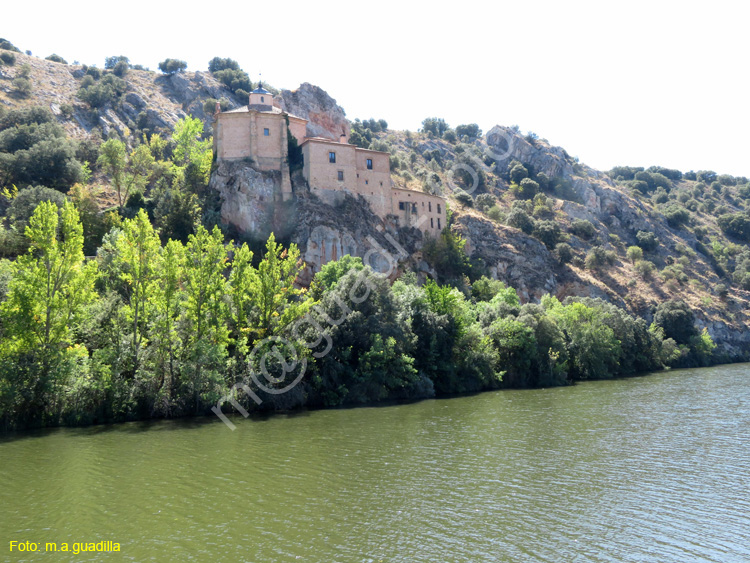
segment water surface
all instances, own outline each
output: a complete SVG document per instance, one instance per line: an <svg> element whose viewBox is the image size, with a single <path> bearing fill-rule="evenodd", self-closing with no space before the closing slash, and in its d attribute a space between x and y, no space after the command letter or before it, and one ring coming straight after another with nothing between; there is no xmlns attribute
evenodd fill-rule
<svg viewBox="0 0 750 563"><path fill-rule="evenodd" d="M251 420L237 419L234 433L217 420L155 422L29 433L0 441L0 561L33 561L422 562L538 561L543 562L750 562L750 364L668 372L644 377L543 390L498 392L397 406L309 412ZM48 542L117 541L123 550L119 554L8 553L9 540Z"/></svg>

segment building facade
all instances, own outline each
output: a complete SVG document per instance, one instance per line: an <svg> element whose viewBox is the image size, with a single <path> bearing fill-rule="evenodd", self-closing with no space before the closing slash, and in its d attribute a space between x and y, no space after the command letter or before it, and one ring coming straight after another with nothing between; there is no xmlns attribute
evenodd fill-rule
<svg viewBox="0 0 750 563"><path fill-rule="evenodd" d="M248 159L261 171L278 171L281 175L282 198L287 199L293 196L288 163L288 134L293 135L299 144L303 157L303 175L311 191L326 203L335 204L347 194L362 196L369 204L373 212L384 221L390 221L400 227L412 226L431 236L437 236L445 225L445 201L442 197L393 187L390 172L390 158L389 153L364 149L348 143L345 135L341 135L339 142L319 137L306 137L307 120L288 113L273 105L273 95L261 86L249 94L249 105L224 112L217 106L214 128L214 148L218 160Z"/></svg>

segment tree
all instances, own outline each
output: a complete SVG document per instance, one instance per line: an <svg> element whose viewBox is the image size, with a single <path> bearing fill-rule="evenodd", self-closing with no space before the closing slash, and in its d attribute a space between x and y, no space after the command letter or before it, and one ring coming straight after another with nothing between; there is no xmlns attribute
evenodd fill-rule
<svg viewBox="0 0 750 563"><path fill-rule="evenodd" d="M477 138L481 136L482 132L477 124L471 124L458 125L455 129L455 132L458 137L467 136L471 138Z"/></svg>
<svg viewBox="0 0 750 563"><path fill-rule="evenodd" d="M53 53L45 58L45 60L47 60L58 63L63 64L68 64L66 60L62 57L58 55Z"/></svg>
<svg viewBox="0 0 750 563"><path fill-rule="evenodd" d="M113 138L103 143L100 147L99 165L103 167L111 178L118 196L118 205L121 211L131 192L143 190L151 177L155 160L151 154L148 146L144 144L138 146L128 155L125 144L118 139Z"/></svg>
<svg viewBox="0 0 750 563"><path fill-rule="evenodd" d="M173 163L184 171L188 166L194 165L203 181L207 182L209 178L213 152L213 142L211 138L202 140L203 132L203 124L200 119L187 116L176 123L172 138L175 145L173 156Z"/></svg>
<svg viewBox="0 0 750 563"><path fill-rule="evenodd" d="M170 75L182 72L187 69L187 63L181 60L168 58L158 64L158 68L162 73Z"/></svg>
<svg viewBox="0 0 750 563"><path fill-rule="evenodd" d="M309 305L299 299L305 291L295 287L295 282L302 269L299 250L294 243L287 250L277 243L272 232L266 244L266 251L257 269L257 275L253 276L249 282L249 287L255 301L252 327L258 338L264 338L275 335L303 314Z"/></svg>
<svg viewBox="0 0 750 563"><path fill-rule="evenodd" d="M125 287L125 299L124 312L131 325L131 353L133 365L133 374L137 373L140 366L140 354L143 341L146 336L148 324L151 314L151 297L156 290L161 266L160 253L161 247L158 235L154 230L145 211L141 209L135 218L122 222L122 231L116 242L117 251L113 265Z"/></svg>
<svg viewBox="0 0 750 563"><path fill-rule="evenodd" d="M636 235L637 245L645 251L651 251L655 250L658 246L659 242L654 233L649 231L638 231Z"/></svg>
<svg viewBox="0 0 750 563"><path fill-rule="evenodd" d="M114 70L119 63L124 63L129 66L129 58L125 56L119 55L121 56L111 56L105 58L105 64L104 68L108 70Z"/></svg>
<svg viewBox="0 0 750 563"><path fill-rule="evenodd" d="M639 260L643 260L643 251L641 247L635 246L629 246L626 252L627 257L630 261L635 264Z"/></svg>
<svg viewBox="0 0 750 563"><path fill-rule="evenodd" d="M448 124L441 118L433 118L425 118L422 123L422 131L426 133L433 133L435 136L442 137L442 136L448 128Z"/></svg>
<svg viewBox="0 0 750 563"><path fill-rule="evenodd" d="M195 412L201 412L202 404L215 402L220 395L223 367L228 339L227 316L227 304L224 299L227 283L224 277L227 255L221 231L216 226L211 233L200 225L195 234L189 236L185 252L184 273L184 295L182 340L184 344L183 371L187 378L186 384L193 397Z"/></svg>
<svg viewBox="0 0 750 563"><path fill-rule="evenodd" d="M7 299L0 307L5 333L0 347L1 363L12 363L18 358L27 358L14 371L16 391L26 397L26 404L31 409L38 408L38 413L30 413L36 417L54 407L49 404L60 398L61 388L71 371L64 369L81 350L72 345L72 331L79 321L85 305L93 300L97 266L95 261L84 263L82 228L74 205L66 200L60 212L54 203L45 201L40 203L30 220L25 232L31 244L29 251L14 262L12 278L8 284Z"/></svg>
<svg viewBox="0 0 750 563"><path fill-rule="evenodd" d="M699 334L694 324L694 316L692 310L685 302L677 300L670 300L658 305L654 314L654 324L662 328L667 338L672 338L679 344L689 344L692 338Z"/></svg>
<svg viewBox="0 0 750 563"><path fill-rule="evenodd" d="M209 72L214 73L218 71L227 69L234 70L241 70L238 62L230 58L225 58L215 57L209 61L208 68Z"/></svg>

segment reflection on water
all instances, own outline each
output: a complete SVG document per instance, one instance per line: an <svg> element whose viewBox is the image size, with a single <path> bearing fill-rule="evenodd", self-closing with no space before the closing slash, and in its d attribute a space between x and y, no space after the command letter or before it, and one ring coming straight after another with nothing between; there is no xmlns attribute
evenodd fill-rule
<svg viewBox="0 0 750 563"><path fill-rule="evenodd" d="M341 562L526 561L615 562L750 561L750 449L750 368L747 364L658 374L646 377L535 391L506 391L399 406L310 412L253 420L237 419L234 433L218 420L157 422L30 433L0 442L0 549L4 561L128 561ZM120 554L8 554L9 540L48 542L119 541Z"/></svg>

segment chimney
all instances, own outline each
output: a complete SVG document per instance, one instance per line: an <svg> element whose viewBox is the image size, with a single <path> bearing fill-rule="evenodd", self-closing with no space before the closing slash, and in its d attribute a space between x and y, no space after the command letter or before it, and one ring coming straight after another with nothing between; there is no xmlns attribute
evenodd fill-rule
<svg viewBox="0 0 750 563"><path fill-rule="evenodd" d="M221 113L221 105L219 101L216 101L215 108L215 112L214 114L215 116Z"/></svg>
<svg viewBox="0 0 750 563"><path fill-rule="evenodd" d="M343 144L347 144L347 138L345 132L342 130L339 141Z"/></svg>

